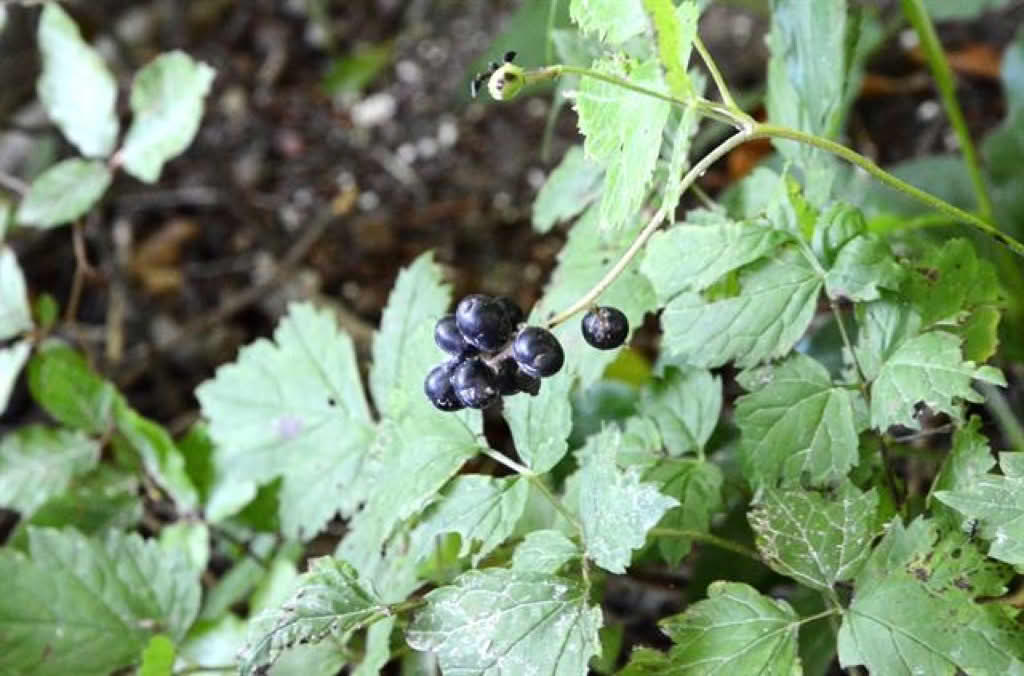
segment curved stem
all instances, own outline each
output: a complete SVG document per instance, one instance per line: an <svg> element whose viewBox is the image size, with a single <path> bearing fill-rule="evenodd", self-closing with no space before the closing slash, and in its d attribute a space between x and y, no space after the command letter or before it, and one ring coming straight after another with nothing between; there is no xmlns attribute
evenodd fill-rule
<svg viewBox="0 0 1024 676"><path fill-rule="evenodd" d="M737 105L716 63L703 42L698 35L695 35L693 42L695 48L701 57L711 76L721 97L724 104L728 107L735 110L741 110Z"/></svg>
<svg viewBox="0 0 1024 676"><path fill-rule="evenodd" d="M957 137L975 193L981 218L987 221L992 218L993 206L979 163L977 153L955 92L955 82L953 74L927 10L921 0L902 0L903 11L913 26L920 40L922 49L929 64L938 90L942 99L951 125Z"/></svg>
<svg viewBox="0 0 1024 676"><path fill-rule="evenodd" d="M541 477L529 468L517 462L500 452L483 446L482 452L489 457L524 477L541 492L552 505L582 536L583 528L579 521L551 491L544 483Z"/></svg>
<svg viewBox="0 0 1024 676"><path fill-rule="evenodd" d="M547 328L552 328L565 321L577 313L589 307L620 275L642 249L667 215L663 206L655 214L631 245L615 264L587 293L571 306L548 321ZM691 168L681 181L681 192L685 192L714 162L751 138L750 132L742 129L712 150Z"/></svg>
<svg viewBox="0 0 1024 676"><path fill-rule="evenodd" d="M841 144L825 138L774 124L759 123L754 126L751 138L779 138L792 140L816 147L839 157L863 169L879 181L924 203L931 207L981 231L1005 245L1020 256L1024 256L1024 244L1005 234L989 223L975 215L958 208L908 183L885 171L874 162Z"/></svg>
<svg viewBox="0 0 1024 676"><path fill-rule="evenodd" d="M656 527L649 530L647 534L655 536L687 538L716 546L742 555L758 562L763 562L757 552L742 545L717 536L699 531Z"/></svg>

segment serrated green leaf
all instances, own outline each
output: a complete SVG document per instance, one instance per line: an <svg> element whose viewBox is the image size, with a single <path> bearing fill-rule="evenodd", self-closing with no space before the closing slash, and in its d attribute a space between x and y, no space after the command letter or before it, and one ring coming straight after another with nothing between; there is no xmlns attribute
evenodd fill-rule
<svg viewBox="0 0 1024 676"><path fill-rule="evenodd" d="M658 523L658 527L684 531L709 532L711 516L722 508L722 494L723 475L718 466L707 461L664 459L644 472L643 479L658 486L662 493L677 500L679 504L667 511ZM677 566L690 551L692 540L688 537L671 536L658 538L658 550L669 566Z"/></svg>
<svg viewBox="0 0 1024 676"><path fill-rule="evenodd" d="M284 533L290 537L310 539L337 511L350 515L365 496L366 483L358 481L374 433L367 403L364 397L351 339L340 331L331 315L308 304L293 304L274 332L276 343L262 338L242 349L236 362L220 367L214 379L201 384L195 392L209 425L210 435L216 443L215 461L219 484L264 484L282 476L280 516ZM215 514L211 518L222 518L228 514Z"/></svg>
<svg viewBox="0 0 1024 676"><path fill-rule="evenodd" d="M0 348L0 414L6 411L15 383L20 373L31 353L32 345L29 340L20 340L7 347Z"/></svg>
<svg viewBox="0 0 1024 676"><path fill-rule="evenodd" d="M1011 666L1019 672L1024 651L1019 628L997 604L977 604L974 598L1001 595L1011 574L1009 567L987 560L964 533L940 534L931 522L921 517L905 528L896 520L856 578L854 597L844 616L838 639L839 660L842 668L863 665L872 673L905 676L920 674L952 674L957 668L969 673L1010 673Z"/></svg>
<svg viewBox="0 0 1024 676"><path fill-rule="evenodd" d="M84 42L76 24L57 2L47 2L44 8L38 25L37 38L42 56L43 70L37 82L37 94L47 114L60 128L68 140L86 157L106 157L111 151L116 141L118 126L116 111L117 84L98 52Z"/></svg>
<svg viewBox="0 0 1024 676"><path fill-rule="evenodd" d="M860 209L844 202L837 202L819 214L815 224L812 239L812 248L816 256L827 267L832 267L836 261L836 256L843 247L857 236L865 234L868 230L866 219Z"/></svg>
<svg viewBox="0 0 1024 676"><path fill-rule="evenodd" d="M837 489L826 494L800 489L777 490L768 489L761 493L759 502L747 516L757 536L756 544L763 560L776 571L812 588L823 590L831 589L835 582L852 580L868 557L875 530L878 496L874 489L864 493L846 481Z"/></svg>
<svg viewBox="0 0 1024 676"><path fill-rule="evenodd" d="M601 567L613 573L624 573L631 560L633 550L643 546L647 531L659 521L667 510L679 504L676 500L660 493L655 484L642 482L640 469L635 467L623 470L616 466L616 457L623 443L623 437L618 428L610 426L590 439L579 454L581 469L579 512L583 530L583 542L588 557Z"/></svg>
<svg viewBox="0 0 1024 676"><path fill-rule="evenodd" d="M999 370L990 366L976 367L974 363L962 360L959 339L951 334L935 331L911 339L902 344L882 366L878 376L871 388L871 426L882 431L893 425L903 425L912 429L919 429L920 425L915 416L915 405L922 402L934 411L947 413L956 420L961 419L961 407L954 399L972 402L983 402L983 397L971 387L971 379L978 379L1005 387L1005 379Z"/></svg>
<svg viewBox="0 0 1024 676"><path fill-rule="evenodd" d="M27 372L29 389L37 403L55 419L65 425L99 435L109 432L114 426L114 408L120 396L112 384L102 379L90 369L83 357L73 350L61 344L54 343L41 347L30 361Z"/></svg>
<svg viewBox="0 0 1024 676"><path fill-rule="evenodd" d="M687 70L692 45L697 29L697 22L700 12L696 2L684 2L677 7L671 0L642 0L653 25L657 37L658 53L666 74L665 78L673 96L680 99L687 99L692 93L693 89Z"/></svg>
<svg viewBox="0 0 1024 676"><path fill-rule="evenodd" d="M38 507L66 490L75 476L83 474L95 467L99 459L99 444L82 433L63 429L48 428L41 425L28 425L4 436L0 443L0 506L19 511L23 519L28 519Z"/></svg>
<svg viewBox="0 0 1024 676"><path fill-rule="evenodd" d="M365 649L363 659L353 671L353 676L379 676L380 672L391 658L391 636L395 626L395 618L388 618L375 623L368 629ZM337 674L337 669L330 673Z"/></svg>
<svg viewBox="0 0 1024 676"><path fill-rule="evenodd" d="M962 349L965 359L977 363L984 363L996 354L999 344L999 327L1001 316L1000 310L992 306L984 306L978 308L971 313L959 328L958 333L963 339Z"/></svg>
<svg viewBox="0 0 1024 676"><path fill-rule="evenodd" d="M9 542L13 546L26 550L28 542L28 531L29 527L64 528L69 526L88 536L111 530L132 530L138 523L143 515L142 501L139 495L139 482L134 473L114 469L109 465L102 464L96 470L84 475L74 477L65 492L52 497L36 509L30 518L20 521Z"/></svg>
<svg viewBox="0 0 1024 676"><path fill-rule="evenodd" d="M35 178L28 192L20 203L16 217L17 222L25 226L48 228L68 223L85 214L102 197L112 180L112 172L102 161L70 158L54 165ZM56 4L48 3L47 8Z"/></svg>
<svg viewBox="0 0 1024 676"><path fill-rule="evenodd" d="M165 162L181 153L192 142L202 117L204 100L215 76L215 71L205 63L196 61L186 54L178 50L162 54L138 71L133 82L130 103L133 114L133 120L117 156L126 171L140 180L149 183L157 181Z"/></svg>
<svg viewBox="0 0 1024 676"><path fill-rule="evenodd" d="M768 116L775 123L823 136L834 136L841 122L847 64L846 55L846 0L822 0L812 3L801 0L772 0L772 29L768 40L772 54L769 62L766 101ZM827 202L836 173L836 164L834 158L820 150L791 141L776 140L774 144L783 156L797 164L803 170L808 198L818 208Z"/></svg>
<svg viewBox="0 0 1024 676"><path fill-rule="evenodd" d="M426 596L427 607L417 614L406 635L407 642L413 649L437 653L442 673L472 676L490 674L556 674L560 676L586 676L588 660L601 651L598 633L602 620L601 608L589 605L585 588L575 581L551 575L493 568L481 571L469 571L455 580L454 584L433 591Z"/></svg>
<svg viewBox="0 0 1024 676"><path fill-rule="evenodd" d="M297 590L280 609L267 611L251 620L247 645L241 654L240 675L263 674L278 658L284 650L298 643L318 643L330 636L341 638L355 630L387 617L391 611L375 594L363 587L354 569L346 563L331 557L321 557L312 561L309 572L302 576Z"/></svg>
<svg viewBox="0 0 1024 676"><path fill-rule="evenodd" d="M696 366L715 367L734 359L739 367L752 366L764 360L786 355L803 335L813 317L823 280L799 252L788 249L746 267L740 273L739 281L741 288L738 296L711 301L693 292L682 293L667 305L662 316L664 349Z"/></svg>
<svg viewBox="0 0 1024 676"><path fill-rule="evenodd" d="M571 0L569 7L571 17L583 33L596 33L599 39L614 44L623 42L647 30L649 23L641 0Z"/></svg>
<svg viewBox="0 0 1024 676"><path fill-rule="evenodd" d="M894 259L887 243L881 239L872 235L856 236L848 242L839 250L834 263L825 276L825 291L830 298L836 299L841 297L860 302L876 300L880 297L879 287L898 291L905 276L905 270Z"/></svg>
<svg viewBox="0 0 1024 676"><path fill-rule="evenodd" d="M517 571L554 574L564 565L570 561L580 557L581 553L578 547L561 532L553 530L537 530L528 534L516 549L512 561L512 568Z"/></svg>
<svg viewBox="0 0 1024 676"><path fill-rule="evenodd" d="M505 399L503 412L516 445L517 452L527 466L537 473L549 472L562 458L568 449L567 440L572 428L572 411L569 401L569 394L573 381L567 373L558 377L545 379L537 396L522 395Z"/></svg>
<svg viewBox="0 0 1024 676"><path fill-rule="evenodd" d="M703 453L703 449L717 425L722 406L722 381L705 368L667 368L664 377L654 381L645 392L640 408L642 413L656 422L666 449L670 456L678 456L691 452Z"/></svg>
<svg viewBox="0 0 1024 676"><path fill-rule="evenodd" d="M744 378L740 383L754 391L737 399L735 419L742 432L741 446L746 476L754 483L775 483L798 484L803 476L818 485L843 477L858 462L858 406L864 406L858 393L852 389L834 386L827 370L818 361L796 352L780 365L760 371L756 382L753 377Z"/></svg>
<svg viewBox="0 0 1024 676"><path fill-rule="evenodd" d="M681 199L683 190L682 179L685 171L689 165L688 159L692 141L699 128L700 117L695 106L687 106L678 117L679 121L672 136L667 173L663 183L663 195L661 207L664 213L671 215L675 213ZM701 73L695 73L691 78L690 88L697 95L703 95L707 80ZM680 12L684 11L685 5L680 5ZM647 252L652 251L648 245ZM670 121L676 119L670 116Z"/></svg>
<svg viewBox="0 0 1024 676"><path fill-rule="evenodd" d="M701 291L729 272L742 267L768 255L791 238L787 233L774 229L765 221L753 221L735 222L723 219L719 224L699 225L681 224L655 234L650 240L641 267L642 272L650 279L660 303L666 303L684 290Z"/></svg>
<svg viewBox="0 0 1024 676"><path fill-rule="evenodd" d="M670 104L595 78L582 78L575 105L578 115L579 128L585 137L584 152L605 168L605 180L599 207L601 231L616 231L632 221L641 207L653 177L659 154L662 135L670 114ZM660 90L664 87L658 62L652 59L632 66L628 71L620 61L604 60L594 65L595 70L627 79L639 86Z"/></svg>
<svg viewBox="0 0 1024 676"><path fill-rule="evenodd" d="M10 338L32 329L33 325L24 276L19 265L13 249L0 244L0 341L4 341Z"/></svg>
<svg viewBox="0 0 1024 676"><path fill-rule="evenodd" d="M245 645L247 630L247 622L230 613L218 615L217 621L198 622L178 649L179 655L193 664L214 666L219 665L232 665L237 663L237 653ZM222 671L202 670L195 672L195 676L224 676Z"/></svg>
<svg viewBox="0 0 1024 676"><path fill-rule="evenodd" d="M972 416L965 425L958 427L954 433L951 448L931 486L928 507L934 511L936 520L944 518L950 525L958 525L961 521L950 508L930 500L939 491L954 492L960 490L968 490L983 476L996 465L988 440L980 431L981 419L977 416Z"/></svg>
<svg viewBox="0 0 1024 676"><path fill-rule="evenodd" d="M598 224L599 216L596 205L592 205L570 230L568 239L558 256L558 263L542 298L535 306L530 316L531 323L539 324L570 306L599 281L629 247L644 224L638 221L623 230L615 232L601 232ZM606 366L614 360L619 350L596 351L584 341L578 321L570 321L556 327L554 331L566 352L566 366L554 378L565 378L572 374L579 375L581 387L588 387L600 377ZM632 262L601 296L600 303L619 308L626 316L632 328L642 324L644 313L655 309L656 301L650 283L639 271L638 263ZM541 388L550 387L550 378Z"/></svg>
<svg viewBox="0 0 1024 676"><path fill-rule="evenodd" d="M566 221L582 212L600 193L604 171L600 165L587 158L581 146L573 146L567 151L559 164L552 172L540 190L534 203L532 220L533 228L538 232L547 233L556 223Z"/></svg>
<svg viewBox="0 0 1024 676"><path fill-rule="evenodd" d="M472 563L474 567L486 556L509 537L523 512L528 494L528 482L523 478L498 479L488 476L472 474L457 477L442 492L437 502L426 510L419 525L411 535L418 559L422 560L433 551L435 539L447 533L458 533L462 539L458 555L461 559L473 552Z"/></svg>
<svg viewBox="0 0 1024 676"><path fill-rule="evenodd" d="M878 376L884 363L908 340L917 335L921 327L921 317L909 303L893 295L884 295L880 300L863 305L858 305L856 309L859 331L854 353L866 379L873 382Z"/></svg>
<svg viewBox="0 0 1024 676"><path fill-rule="evenodd" d="M952 319L961 312L983 305L994 304L1000 299L1000 288L995 268L989 263L977 257L973 246L965 239L949 240L941 249L932 250L913 266L905 291L907 297L921 315L924 326L929 326L939 321Z"/></svg>
<svg viewBox="0 0 1024 676"><path fill-rule="evenodd" d="M88 539L72 530L33 529L29 529L30 559L8 549L0 550L0 575L6 582L4 595L0 595L0 667L11 673L32 673L40 676L73 674L85 676L103 676L135 663L152 635L162 632L179 642L197 613L200 598L199 575L184 556L166 553L153 541L144 542L138 535L110 532L103 541Z"/></svg>
<svg viewBox="0 0 1024 676"><path fill-rule="evenodd" d="M164 527L160 532L159 540L161 547L170 552L179 551L185 554L192 564L194 568L201 571L206 569L210 556L210 534L208 526L202 522L194 522L181 521Z"/></svg>
<svg viewBox="0 0 1024 676"><path fill-rule="evenodd" d="M374 336L372 347L373 364L369 376L370 391L379 411L386 417L399 418L408 406L426 402L422 393L424 378L433 366L447 358L433 341L434 323L445 314L451 301L450 287L443 283L441 271L430 252L426 252L400 272L382 315L380 330Z"/></svg>
<svg viewBox="0 0 1024 676"><path fill-rule="evenodd" d="M764 597L747 584L715 581L708 588L708 598L691 605L685 613L665 619L659 623L676 644L666 656L648 650L639 654L635 663L628 665L622 674L626 676L658 675L667 676L726 674L758 674L764 676L790 676L801 673L797 653L797 636L799 618L787 602Z"/></svg>
<svg viewBox="0 0 1024 676"><path fill-rule="evenodd" d="M939 490L934 493L936 499L958 511L968 518L977 519L978 531L982 537L993 541L987 554L991 557L1015 565L1024 566L1024 452L1006 453L999 453L999 463L1002 475L984 474L961 478L960 486L953 490Z"/></svg>
<svg viewBox="0 0 1024 676"><path fill-rule="evenodd" d="M175 644L164 634L159 634L152 637L142 653L142 662L138 671L138 676L171 676L175 658Z"/></svg>

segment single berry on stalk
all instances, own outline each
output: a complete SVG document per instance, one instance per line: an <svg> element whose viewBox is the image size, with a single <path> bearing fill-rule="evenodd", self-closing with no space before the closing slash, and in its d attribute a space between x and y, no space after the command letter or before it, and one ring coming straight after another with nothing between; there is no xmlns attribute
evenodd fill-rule
<svg viewBox="0 0 1024 676"><path fill-rule="evenodd" d="M502 348L507 342L513 331L513 326L503 305L491 297L481 294L473 294L462 299L458 305L455 314L456 324L466 341L472 346L484 352L494 352Z"/></svg>
<svg viewBox="0 0 1024 676"><path fill-rule="evenodd" d="M521 308L510 298L506 296L500 296L495 299L497 303L501 305L505 311L513 330L525 321L525 315Z"/></svg>
<svg viewBox="0 0 1024 676"><path fill-rule="evenodd" d="M451 360L437 366L430 371L425 379L424 388L425 394L434 406L443 411L457 411L466 407L457 396L452 381L452 376L458 364L458 360Z"/></svg>
<svg viewBox="0 0 1024 676"><path fill-rule="evenodd" d="M609 306L601 306L592 309L586 313L581 322L582 332L587 343L596 348L604 350L613 349L622 345L625 341L629 331L629 326L627 318L619 309Z"/></svg>
<svg viewBox="0 0 1024 676"><path fill-rule="evenodd" d="M476 357L472 357L461 362L455 369L451 379L456 396L465 406L476 409L484 409L498 402L500 398L496 374L482 360Z"/></svg>
<svg viewBox="0 0 1024 676"><path fill-rule="evenodd" d="M535 396L539 393L541 382L539 378L524 373L514 358L509 357L502 360L498 366L497 373L499 391L503 395L511 395L523 392Z"/></svg>
<svg viewBox="0 0 1024 676"><path fill-rule="evenodd" d="M529 326L522 329L517 335L513 344L513 355L523 372L530 376L537 377L547 377L555 374L561 369L564 363L564 352L562 346L554 335L545 329L533 326Z"/></svg>
<svg viewBox="0 0 1024 676"><path fill-rule="evenodd" d="M435 326L434 337L436 345L446 352L454 356L463 356L477 352L465 339L457 326L454 313L441 318Z"/></svg>

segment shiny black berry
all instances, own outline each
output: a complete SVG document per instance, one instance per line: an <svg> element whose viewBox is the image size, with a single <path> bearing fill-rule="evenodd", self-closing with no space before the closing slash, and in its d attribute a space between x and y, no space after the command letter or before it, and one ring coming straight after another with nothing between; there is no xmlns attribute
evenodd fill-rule
<svg viewBox="0 0 1024 676"><path fill-rule="evenodd" d="M476 351L465 339L456 324L455 315L446 315L439 320L435 326L434 335L435 342L439 348L454 356L462 356L476 353Z"/></svg>
<svg viewBox="0 0 1024 676"><path fill-rule="evenodd" d="M457 411L466 407L457 396L452 381L452 376L458 363L456 359L439 365L430 371L425 379L424 388L425 394L434 406L443 411Z"/></svg>
<svg viewBox="0 0 1024 676"><path fill-rule="evenodd" d="M534 377L548 377L558 372L564 364L564 352L562 346L554 335L545 329L533 326L524 327L517 335L513 345L513 355L523 372Z"/></svg>
<svg viewBox="0 0 1024 676"><path fill-rule="evenodd" d="M534 396L539 393L541 382L540 378L528 375L522 371L515 359L507 358L501 361L497 371L498 386L501 395L511 395L524 392Z"/></svg>
<svg viewBox="0 0 1024 676"><path fill-rule="evenodd" d="M456 395L463 404L471 408L480 409L486 408L498 402L500 398L496 373L479 358L474 357L462 361L455 369L451 381Z"/></svg>
<svg viewBox="0 0 1024 676"><path fill-rule="evenodd" d="M493 298L480 294L473 294L462 299L456 309L455 315L457 327L469 344L478 349L487 352L492 352L502 349L515 329L504 306Z"/></svg>
<svg viewBox="0 0 1024 676"><path fill-rule="evenodd" d="M629 325L626 317L618 308L607 306L592 308L583 318L581 324L583 336L587 343L596 348L604 350L617 348L624 343L629 332Z"/></svg>
<svg viewBox="0 0 1024 676"><path fill-rule="evenodd" d="M525 315L521 308L510 298L506 296L496 297L495 301L502 306L510 323L513 330L525 321Z"/></svg>

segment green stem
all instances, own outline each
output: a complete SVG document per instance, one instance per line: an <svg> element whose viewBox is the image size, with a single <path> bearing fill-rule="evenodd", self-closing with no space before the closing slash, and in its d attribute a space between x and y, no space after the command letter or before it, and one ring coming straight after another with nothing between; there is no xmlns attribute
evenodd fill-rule
<svg viewBox="0 0 1024 676"><path fill-rule="evenodd" d="M570 318L578 312L587 308L613 283L642 249L648 240L658 228L667 215L664 208L660 208L627 250L607 273L582 297L570 307L547 322L550 329ZM712 150L693 166L683 178L681 182L681 192L685 192L713 163L750 138L749 130L741 130Z"/></svg>
<svg viewBox="0 0 1024 676"><path fill-rule="evenodd" d="M583 530L582 525L579 521L550 490L544 483L541 477L529 468L517 462L500 452L489 448L483 448L482 452L496 461L526 478L532 485L538 489L553 506L578 532L582 538Z"/></svg>
<svg viewBox="0 0 1024 676"><path fill-rule="evenodd" d="M701 57L711 76L721 97L724 104L731 109L739 111L740 109L737 105L716 63L700 37L695 34L693 42L695 48Z"/></svg>
<svg viewBox="0 0 1024 676"><path fill-rule="evenodd" d="M399 615L409 611L414 610L425 605L426 601L421 598L415 598L389 605L388 609L390 615Z"/></svg>
<svg viewBox="0 0 1024 676"><path fill-rule="evenodd" d="M829 609L799 620L796 624L801 625L822 619L842 613L841 608L831 608Z"/></svg>
<svg viewBox="0 0 1024 676"><path fill-rule="evenodd" d="M664 537L688 538L697 541L713 545L739 554L758 562L763 562L757 552L742 545L714 535L700 531L655 527L648 531L649 535Z"/></svg>
<svg viewBox="0 0 1024 676"><path fill-rule="evenodd" d="M791 140L813 146L835 155L863 169L879 181L920 201L934 209L950 216L957 221L964 223L981 231L1005 245L1017 254L1024 257L1024 244L1005 234L989 223L975 215L958 208L908 183L885 171L874 162L837 142L811 134L777 125L759 123L754 126L751 138L779 138Z"/></svg>
<svg viewBox="0 0 1024 676"><path fill-rule="evenodd" d="M996 419L1012 449L1016 451L1024 451L1024 426L1017 417L1006 398L997 386L981 382L980 387L985 397L986 406Z"/></svg>
<svg viewBox="0 0 1024 676"><path fill-rule="evenodd" d="M954 75L939 40L934 26L922 0L902 0L902 6L905 15L913 26L920 40L921 46L929 64L949 120L959 142L976 196L979 214L983 220L990 221L993 213L993 205L980 166L977 153L969 132L961 107L956 96Z"/></svg>

